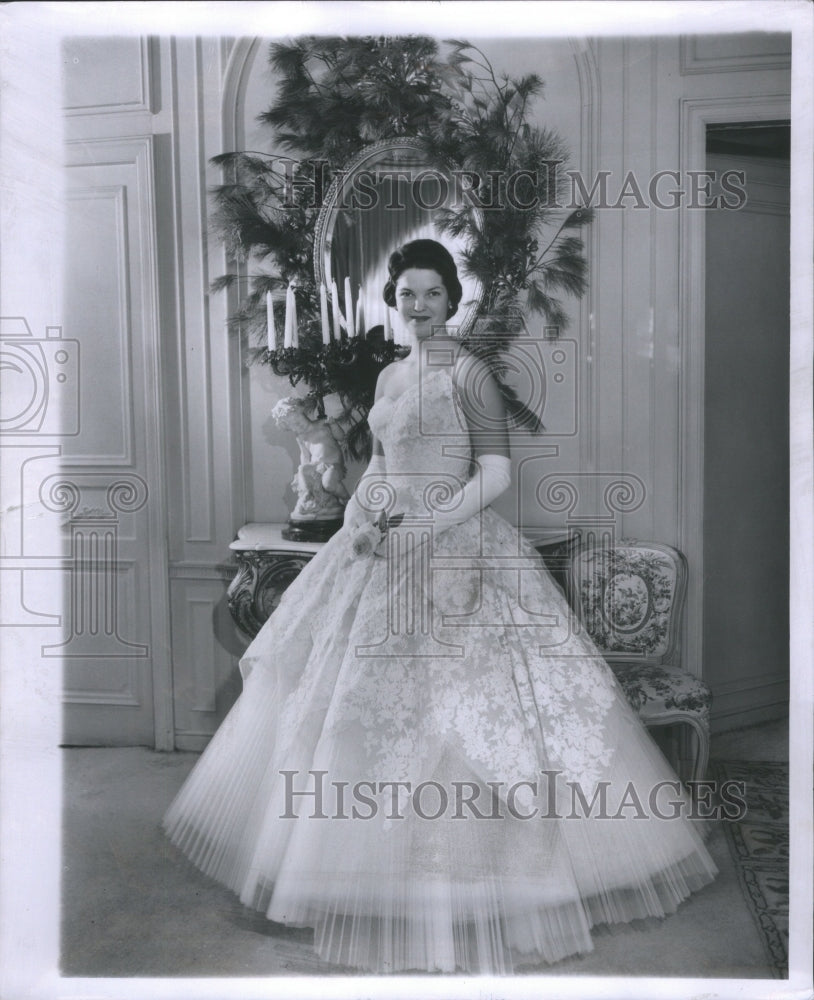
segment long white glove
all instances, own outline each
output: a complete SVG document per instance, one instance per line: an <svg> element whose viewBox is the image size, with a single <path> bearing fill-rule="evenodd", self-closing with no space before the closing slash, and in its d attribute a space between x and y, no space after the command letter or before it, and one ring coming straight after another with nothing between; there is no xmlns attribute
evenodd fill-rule
<svg viewBox="0 0 814 1000"><path fill-rule="evenodd" d="M435 536L451 527L463 523L499 497L511 484L511 460L506 456L494 454L485 454L477 457L478 471L466 484L443 503L443 509L435 510L432 522ZM390 518L391 527L398 527L404 515L398 514Z"/></svg>
<svg viewBox="0 0 814 1000"><path fill-rule="evenodd" d="M435 536L452 526L460 524L472 517L502 494L511 484L511 459L505 456L494 454L483 454L477 460L479 467L475 475L443 505L445 509L436 511L433 518L433 528Z"/></svg>
<svg viewBox="0 0 814 1000"><path fill-rule="evenodd" d="M357 496L357 492L365 493L376 481L386 479L386 465L384 455L374 453L370 462L360 478L355 491L346 504L343 523L346 528L355 529L372 522L374 518L375 512L365 508L360 502Z"/></svg>
<svg viewBox="0 0 814 1000"><path fill-rule="evenodd" d="M437 510L433 515L432 536L436 541L440 534L455 525L462 524L492 502L511 485L511 460L504 455L484 454L477 458L479 468L475 475L443 505L444 510ZM424 531L417 531L409 525L404 525L406 532L399 549L403 557L417 546L422 548L430 536ZM390 519L391 527L400 532L401 516L397 515Z"/></svg>

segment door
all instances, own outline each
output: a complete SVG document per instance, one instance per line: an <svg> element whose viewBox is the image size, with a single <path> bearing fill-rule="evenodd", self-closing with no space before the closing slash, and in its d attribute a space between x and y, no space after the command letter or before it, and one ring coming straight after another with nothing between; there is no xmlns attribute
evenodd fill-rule
<svg viewBox="0 0 814 1000"><path fill-rule="evenodd" d="M64 740L65 744L165 745L169 722L163 717L170 670L167 571L161 455L161 404L159 388L153 154L151 136L76 141L68 143L66 245L64 285L64 338L78 345L77 434L64 438L59 472L40 494L49 508L63 514L65 571L63 636L43 649L43 655L64 660Z"/></svg>
<svg viewBox="0 0 814 1000"><path fill-rule="evenodd" d="M707 141L708 169L720 175L727 170L744 171L746 202L735 210L708 209L706 219L706 295L704 469L704 607L703 652L704 674L713 691L713 722L718 729L785 716L788 710L789 390L789 130L787 123L709 127Z"/></svg>

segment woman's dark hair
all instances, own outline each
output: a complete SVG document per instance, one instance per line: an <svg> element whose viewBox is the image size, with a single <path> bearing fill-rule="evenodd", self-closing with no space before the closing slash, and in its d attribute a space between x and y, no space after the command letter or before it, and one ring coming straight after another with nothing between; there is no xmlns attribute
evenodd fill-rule
<svg viewBox="0 0 814 1000"><path fill-rule="evenodd" d="M388 262L389 279L385 285L383 295L386 305L396 307L395 291L396 283L402 273L411 268L434 270L440 275L449 297L449 307L447 319L454 315L462 298L463 290L457 275L457 267L449 251L439 242L429 239L419 239L404 244L392 253Z"/></svg>

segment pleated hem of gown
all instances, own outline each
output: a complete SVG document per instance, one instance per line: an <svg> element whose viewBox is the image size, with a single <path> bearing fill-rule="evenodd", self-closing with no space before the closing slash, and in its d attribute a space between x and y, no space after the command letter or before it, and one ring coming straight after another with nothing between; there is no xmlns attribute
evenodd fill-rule
<svg viewBox="0 0 814 1000"><path fill-rule="evenodd" d="M365 973L382 974L415 972L509 975L519 968L554 964L566 958L594 951L591 929L603 925L620 925L643 919L663 918L675 912L682 901L714 880L717 870L700 850L629 886L609 888L594 895L569 897L567 892L541 895L532 876L525 882L493 876L464 882L445 879L400 877L373 890L360 879L348 879L346 886L326 885L324 881L286 874L275 882L254 876L249 880L231 877L216 865L203 864L189 839L168 828L169 836L201 870L237 893L244 905L262 913L271 921L293 927L314 928L314 951L324 962Z"/></svg>
<svg viewBox="0 0 814 1000"><path fill-rule="evenodd" d="M244 897L241 902L264 912L269 919L288 925L314 927L316 954L328 963L375 973L410 972L432 972L506 975L520 966L551 965L568 957L593 951L591 929L600 925L618 925L649 918L663 918L675 912L682 901L714 878L690 857L636 887L611 890L600 895L562 902L532 903L529 892L513 898L510 889L492 885L486 894L483 886L438 883L414 886L409 905L411 915L399 914L396 900L387 915L360 914L337 908L327 912L318 905L295 899L280 900L268 886L256 890L253 897ZM420 912L415 905L421 899Z"/></svg>

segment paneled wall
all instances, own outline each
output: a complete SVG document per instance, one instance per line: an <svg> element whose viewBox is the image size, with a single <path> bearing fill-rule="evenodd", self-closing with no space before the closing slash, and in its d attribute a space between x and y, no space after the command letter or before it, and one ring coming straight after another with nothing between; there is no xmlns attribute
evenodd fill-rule
<svg viewBox="0 0 814 1000"><path fill-rule="evenodd" d="M225 146L222 101L231 45L226 41L193 39L79 38L65 41L63 55L69 189L65 307L83 356L81 432L65 449L72 461L94 467L138 468L148 492L141 519L152 517L150 531L131 514L132 536L120 530L116 543L122 630L147 639L150 656L140 664L108 657L67 663L67 742L153 742L160 747L201 748L235 697L236 655L242 649L224 602L231 571L227 547L243 517L241 369L238 344L225 330L228 302L208 295L209 280L225 269L222 252L209 242L208 187L218 179L207 161ZM126 729L107 689L143 704L141 729ZM123 663L132 683L117 681L117 662ZM69 679L76 670L82 674L81 693Z"/></svg>
<svg viewBox="0 0 814 1000"><path fill-rule="evenodd" d="M168 414L174 428L167 441L172 632L175 745L183 749L201 748L237 695L236 655L243 649L225 605L225 592L233 572L228 546L243 519L242 380L238 341L225 329L229 306L225 296L209 296L209 282L227 269L222 250L210 237L208 188L220 180L219 172L210 167L209 159L226 148L229 124L224 125L224 103L232 44L224 41L195 39L166 40L167 91L172 119L165 138L164 154L172 170L172 195L160 223L172 270L163 277L167 288L165 322L174 335L167 340Z"/></svg>
<svg viewBox="0 0 814 1000"><path fill-rule="evenodd" d="M121 38L102 43L88 39L69 39L62 45L63 103L66 117L65 242L61 319L66 340L76 351L76 397L65 410L76 408L76 429L61 444L60 476L40 489L45 507L63 515L63 553L67 563L63 581L63 639L43 648L43 655L64 659L64 740L68 743L138 743L167 745L172 737L172 710L166 695L171 675L163 457L164 427L160 357L162 336L158 292L159 254L156 236L157 159L151 125L158 104L156 48L144 38Z"/></svg>
<svg viewBox="0 0 814 1000"><path fill-rule="evenodd" d="M210 234L207 188L221 179L208 158L227 149L269 149L268 136L255 119L272 101L274 82L267 70L265 41L190 38L74 40L64 54L68 161L85 173L74 203L87 205L72 225L98 266L84 268L84 308L95 317L86 334L99 348L86 449L124 455L142 448L144 477L157 504L144 510L150 530L134 532L133 560L146 560L140 584L150 609L149 644L162 658L151 671L156 744L192 748L203 746L240 688L235 665L243 646L225 609L225 589L233 571L227 547L241 523L285 520L291 505L290 483L296 464L294 440L274 426L269 411L291 387L262 368L245 369L246 346L225 329L234 298L208 294L209 281L227 269L221 248ZM571 163L589 187L605 170L608 202L586 234L591 284L583 300L569 304L571 324L559 344L547 345L549 363L563 377L544 417L549 432L539 440L517 434L513 444L519 489L499 503L503 514L531 529L611 512L616 533L678 544L689 557L691 576L683 659L688 668L702 673L703 561L703 214L677 208L639 207L624 178L632 171L644 193L657 171L682 171L677 184L688 198L688 169L704 168L703 125L717 113L741 120L783 116L789 88L787 42L774 36L730 38L482 41L497 70L541 73L547 87L534 112L541 123L558 129L571 148ZM538 500L538 481L569 480L577 499L571 507ZM603 510L606 487L616 478L634 486L634 500L621 510ZM542 321L532 320L528 336L539 344ZM126 240L142 239L145 252L125 251ZM117 345L104 345L104 331L115 325ZM125 285L130 298L124 315L117 297ZM733 662L719 682L729 684L738 666ZM116 218L127 222L127 237L113 225Z"/></svg>

